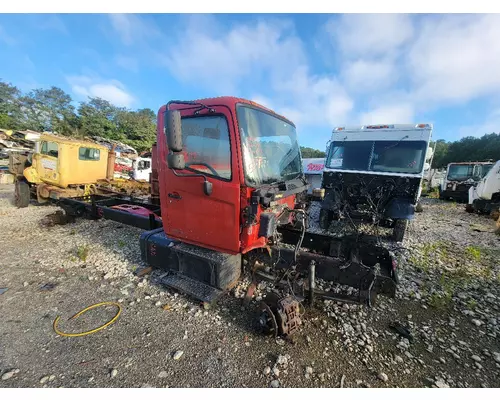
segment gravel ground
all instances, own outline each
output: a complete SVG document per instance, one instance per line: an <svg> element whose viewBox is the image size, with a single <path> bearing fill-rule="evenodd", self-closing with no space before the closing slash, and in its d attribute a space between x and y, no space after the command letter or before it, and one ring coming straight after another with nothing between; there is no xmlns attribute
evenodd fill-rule
<svg viewBox="0 0 500 400"><path fill-rule="evenodd" d="M424 201L424 210L410 226L408 239L400 245L388 244L401 261L401 282L396 299L380 298L375 308L320 301L315 309L306 308L303 326L291 341L276 340L257 334L254 324L256 302L252 303L249 310L242 310L241 296L248 282L243 282L221 300L216 308L205 311L198 303L157 285L159 271L138 279L134 274L135 269L145 267L140 260L139 237L141 231L109 221L78 220L73 224L49 227L43 224L44 217L56 211L57 207L32 205L26 209L17 209L11 204L13 185L2 185L0 189L0 226L3 239L0 243L0 288L8 288L0 297L0 387L424 387L500 387L500 237L494 234L494 222L485 217L468 214L456 204L430 200ZM117 322L104 330L84 337L67 338L56 335L51 326L56 316L61 315L60 329L70 333L90 329L115 315L112 307L94 310L74 321L66 321L70 316L89 305L105 301L119 301L124 308ZM389 328L397 321L409 328L413 340L403 338Z"/></svg>

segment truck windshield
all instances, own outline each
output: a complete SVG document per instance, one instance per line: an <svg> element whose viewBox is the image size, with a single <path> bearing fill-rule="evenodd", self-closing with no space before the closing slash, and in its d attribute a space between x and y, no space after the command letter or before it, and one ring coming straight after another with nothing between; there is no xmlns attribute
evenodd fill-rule
<svg viewBox="0 0 500 400"><path fill-rule="evenodd" d="M391 173L397 173L418 174L422 172L426 155L427 145L425 141L348 141L344 142L333 142L330 146L326 165L330 168L345 170L368 171Z"/></svg>
<svg viewBox="0 0 500 400"><path fill-rule="evenodd" d="M452 181L465 181L471 179L475 180L479 180L483 178L489 171L492 167L493 164L451 164L448 171L447 180Z"/></svg>
<svg viewBox="0 0 500 400"><path fill-rule="evenodd" d="M237 113L242 146L244 170L247 184L254 186L265 184L270 184L293 179L301 175L302 171L301 157L295 127L281 119L263 111L248 106L238 105Z"/></svg>

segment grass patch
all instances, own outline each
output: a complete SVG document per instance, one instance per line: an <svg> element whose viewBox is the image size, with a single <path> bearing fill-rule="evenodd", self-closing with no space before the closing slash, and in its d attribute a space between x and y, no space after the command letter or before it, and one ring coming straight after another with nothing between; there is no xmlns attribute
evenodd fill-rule
<svg viewBox="0 0 500 400"><path fill-rule="evenodd" d="M474 311L477 307L478 304L476 300L474 299L470 299L467 303L467 308L472 311Z"/></svg>
<svg viewBox="0 0 500 400"><path fill-rule="evenodd" d="M443 295L437 293L433 293L429 298L428 303L432 308L439 309L444 309L449 307L452 301L452 292L449 292L445 291Z"/></svg>
<svg viewBox="0 0 500 400"><path fill-rule="evenodd" d="M479 261L481 258L481 249L475 246L467 246L465 250L467 256L473 260L475 261Z"/></svg>
<svg viewBox="0 0 500 400"><path fill-rule="evenodd" d="M430 198L439 199L439 188L437 187L433 187L428 193L428 197Z"/></svg>
<svg viewBox="0 0 500 400"><path fill-rule="evenodd" d="M81 245L77 247L76 254L79 259L84 262L86 261L89 253L89 246L85 245Z"/></svg>

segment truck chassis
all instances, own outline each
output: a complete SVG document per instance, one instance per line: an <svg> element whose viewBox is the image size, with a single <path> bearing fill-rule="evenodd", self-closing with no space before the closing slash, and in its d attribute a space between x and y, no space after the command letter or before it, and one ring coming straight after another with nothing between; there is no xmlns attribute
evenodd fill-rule
<svg viewBox="0 0 500 400"><path fill-rule="evenodd" d="M153 268L165 271L161 276L161 284L185 293L205 303L212 303L237 283L242 273L251 276L252 281L245 299L248 304L258 283L263 280L271 282L292 296L286 297L295 305L305 300L312 305L316 298L369 305L375 304L378 294L395 297L398 280L395 260L388 250L377 245L375 239L370 237L359 238L353 237L336 238L287 226L278 226L278 239L264 249L257 249L241 256L226 254L194 246L168 238L164 233L160 206L127 196L90 195L81 197L60 199L58 203L69 216L97 219L104 218L145 230L140 239L142 259ZM296 317L278 312L278 305L283 303L283 298L273 299L271 295L261 306L261 319L267 330L282 334L289 334L293 331L276 322L280 314L285 317L280 320L289 323ZM357 295L318 290L315 283L318 279L356 288ZM294 306L288 308L290 313ZM273 310L271 318L269 311Z"/></svg>

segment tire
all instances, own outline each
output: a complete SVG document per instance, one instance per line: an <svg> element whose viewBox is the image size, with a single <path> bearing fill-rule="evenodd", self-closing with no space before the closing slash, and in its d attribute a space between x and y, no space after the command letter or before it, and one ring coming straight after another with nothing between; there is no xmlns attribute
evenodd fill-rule
<svg viewBox="0 0 500 400"><path fill-rule="evenodd" d="M393 230L393 239L397 242L402 242L404 238L408 225L409 221L405 219L399 219L395 221L395 224Z"/></svg>
<svg viewBox="0 0 500 400"><path fill-rule="evenodd" d="M25 208L29 206L31 194L30 196L30 189L29 185L25 181L21 181L17 180L15 186L15 203L16 207L21 208Z"/></svg>
<svg viewBox="0 0 500 400"><path fill-rule="evenodd" d="M322 229L326 230L329 228L333 215L332 211L325 209L321 209L319 215L319 225Z"/></svg>
<svg viewBox="0 0 500 400"><path fill-rule="evenodd" d="M466 212L471 213L475 212L474 211L474 208L472 204L467 204L465 208Z"/></svg>

